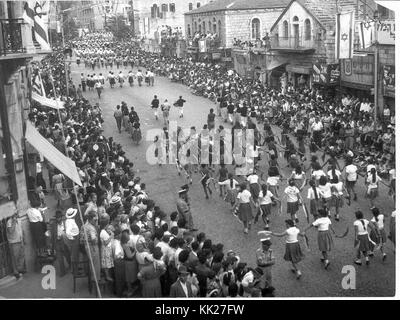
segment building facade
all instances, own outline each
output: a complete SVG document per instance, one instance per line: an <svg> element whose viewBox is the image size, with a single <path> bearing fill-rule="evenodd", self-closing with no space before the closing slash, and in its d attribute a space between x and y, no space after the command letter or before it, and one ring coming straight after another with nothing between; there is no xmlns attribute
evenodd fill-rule
<svg viewBox="0 0 400 320"><path fill-rule="evenodd" d="M185 34L185 20L184 15L185 13L201 7L209 2L213 0L154 0L150 1L144 0L134 0L133 5L135 10L138 10L139 20L139 25L138 29L141 37L149 39L156 39L156 34L163 26L167 26L173 29L178 29L183 34Z"/></svg>
<svg viewBox="0 0 400 320"><path fill-rule="evenodd" d="M0 279L12 272L5 227L6 220L18 210L26 238L27 247L25 251L26 255L27 268L32 270L34 259L27 219L26 212L29 206L27 185L28 163L25 150L24 125L30 106L29 100L30 84L30 62L35 56L44 53L33 41L31 28L22 20L24 2L10 1L0 1L0 8L0 107L0 218Z"/></svg>

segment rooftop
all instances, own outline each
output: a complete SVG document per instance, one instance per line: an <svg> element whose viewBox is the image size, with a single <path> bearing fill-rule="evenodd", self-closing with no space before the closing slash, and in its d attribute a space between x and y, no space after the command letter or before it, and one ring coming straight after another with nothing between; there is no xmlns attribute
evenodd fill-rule
<svg viewBox="0 0 400 320"><path fill-rule="evenodd" d="M184 13L187 15L202 13L217 11L238 10L261 9L280 8L284 8L292 1L288 0L216 0L198 8L194 10Z"/></svg>

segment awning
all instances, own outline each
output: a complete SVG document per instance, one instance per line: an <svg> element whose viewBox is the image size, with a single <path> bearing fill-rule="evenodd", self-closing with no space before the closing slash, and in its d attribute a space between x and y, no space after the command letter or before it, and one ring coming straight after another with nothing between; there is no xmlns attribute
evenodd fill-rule
<svg viewBox="0 0 400 320"><path fill-rule="evenodd" d="M32 99L36 101L42 105L45 106L55 109L63 109L64 107L64 103L63 101L59 101L52 99L47 98L37 94L38 93L32 92Z"/></svg>
<svg viewBox="0 0 400 320"><path fill-rule="evenodd" d="M26 130L25 137L29 143L49 161L53 165L74 182L80 186L82 186L79 174L74 161L73 161L64 155L41 135L32 124L31 122L27 121L26 124Z"/></svg>
<svg viewBox="0 0 400 320"><path fill-rule="evenodd" d="M312 68L311 66L309 67L294 65L290 64L286 66L286 71L289 72L300 74L312 74Z"/></svg>
<svg viewBox="0 0 400 320"><path fill-rule="evenodd" d="M288 63L288 61L273 61L267 66L267 70L270 71L280 66L284 65Z"/></svg>

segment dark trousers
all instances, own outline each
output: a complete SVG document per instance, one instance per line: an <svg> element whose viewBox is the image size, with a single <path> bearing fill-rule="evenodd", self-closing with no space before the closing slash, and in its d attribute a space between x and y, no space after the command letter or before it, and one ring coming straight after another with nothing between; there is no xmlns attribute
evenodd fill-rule
<svg viewBox="0 0 400 320"><path fill-rule="evenodd" d="M41 172L39 173L37 173L36 178L36 185L38 186L42 186L44 192L45 190L46 192L46 185L45 181Z"/></svg>
<svg viewBox="0 0 400 320"><path fill-rule="evenodd" d="M122 117L117 117L119 118L114 118L116 119L117 127L119 131L119 133L121 133L122 121Z"/></svg>
<svg viewBox="0 0 400 320"><path fill-rule="evenodd" d="M56 258L59 268L60 276L64 276L66 274L66 270L65 261L65 259L70 267L71 265L71 257L68 248L65 243L63 239L57 239L55 245L56 254Z"/></svg>
<svg viewBox="0 0 400 320"><path fill-rule="evenodd" d="M82 91L85 92L86 92L86 81L82 81L81 83L82 87Z"/></svg>

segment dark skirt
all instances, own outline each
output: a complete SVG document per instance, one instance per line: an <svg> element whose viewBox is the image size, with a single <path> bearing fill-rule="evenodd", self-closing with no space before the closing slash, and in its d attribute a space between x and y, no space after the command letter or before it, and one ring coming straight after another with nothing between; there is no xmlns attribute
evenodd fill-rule
<svg viewBox="0 0 400 320"><path fill-rule="evenodd" d="M321 203L320 199L311 199L310 202L310 213L315 217L316 217L320 214L318 214L318 209L322 208L321 207Z"/></svg>
<svg viewBox="0 0 400 320"><path fill-rule="evenodd" d="M137 281L138 268L138 264L136 259L135 257L131 260L125 260L125 272L126 282L131 283L133 283Z"/></svg>
<svg viewBox="0 0 400 320"><path fill-rule="evenodd" d="M134 142L138 143L140 142L142 138L141 131L138 129L134 129L132 133L132 138Z"/></svg>
<svg viewBox="0 0 400 320"><path fill-rule="evenodd" d="M329 230L327 231L318 231L318 236L317 238L319 250L322 252L326 252L331 251L333 245L333 241L332 236Z"/></svg>
<svg viewBox="0 0 400 320"><path fill-rule="evenodd" d="M357 238L359 242L358 246L358 250L362 252L365 252L370 250L371 249L370 244L369 238L368 234L363 234L365 235L358 235Z"/></svg>
<svg viewBox="0 0 400 320"><path fill-rule="evenodd" d="M371 231L370 235L370 239L377 244L382 244L386 243L387 239L386 231L384 229L380 230L379 230L375 228Z"/></svg>
<svg viewBox="0 0 400 320"><path fill-rule="evenodd" d="M262 215L263 216L268 217L271 213L272 204L270 202L269 204L265 204L260 206L261 207Z"/></svg>
<svg viewBox="0 0 400 320"><path fill-rule="evenodd" d="M296 243L286 243L286 247L285 251L284 258L285 261L289 261L293 263L297 263L301 261L302 260L304 256L301 250L301 248L299 242L294 242Z"/></svg>
<svg viewBox="0 0 400 320"><path fill-rule="evenodd" d="M296 214L299 209L299 202L297 201L295 202L287 202L287 213L290 214Z"/></svg>
<svg viewBox="0 0 400 320"><path fill-rule="evenodd" d="M258 183L253 183L251 184L250 185L250 189L249 187L252 196L254 199L258 199L258 198L260 191L260 187Z"/></svg>
<svg viewBox="0 0 400 320"><path fill-rule="evenodd" d="M334 206L334 202L332 197L328 197L330 198L324 198L322 199L323 203L328 209Z"/></svg>
<svg viewBox="0 0 400 320"><path fill-rule="evenodd" d="M378 195L378 188L371 188L367 194L367 197L370 199L375 199Z"/></svg>
<svg viewBox="0 0 400 320"><path fill-rule="evenodd" d="M339 196L333 195L331 199L332 205L332 207L338 208L342 208L343 206L343 196Z"/></svg>
<svg viewBox="0 0 400 320"><path fill-rule="evenodd" d="M238 215L239 219L243 222L247 222L252 220L253 218L252 210L251 207L250 203L241 203L239 206L239 211Z"/></svg>

